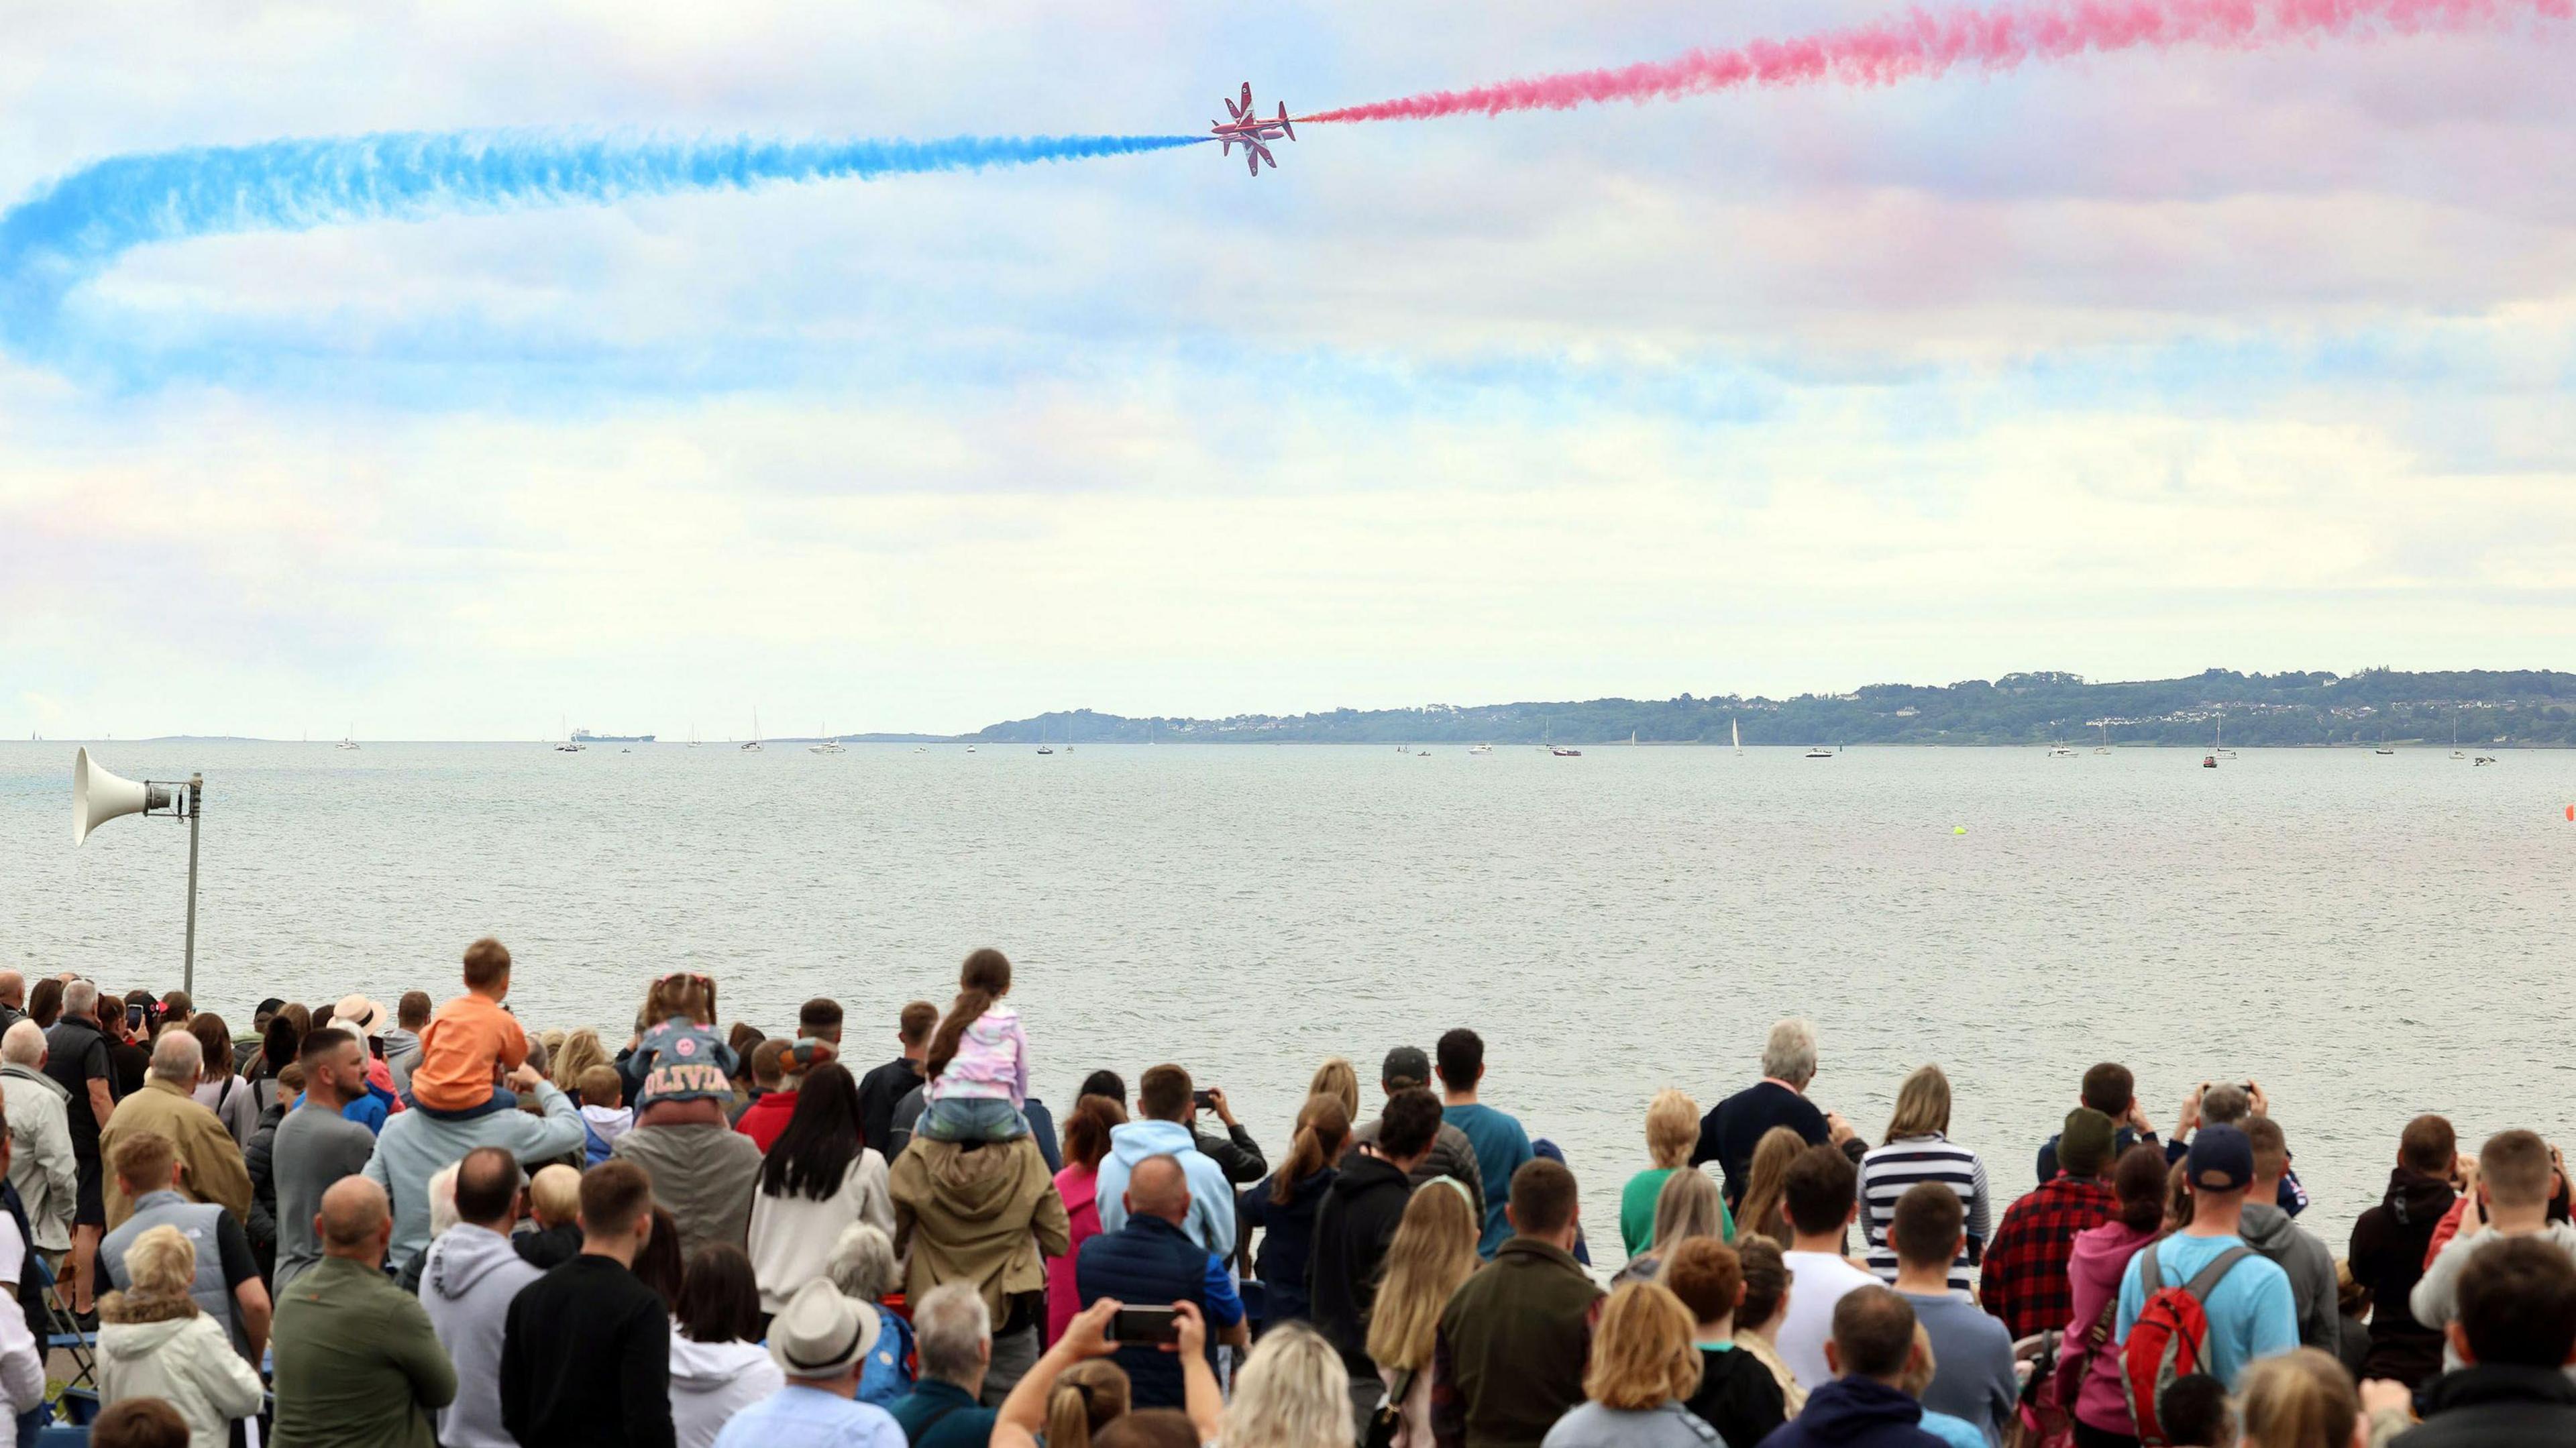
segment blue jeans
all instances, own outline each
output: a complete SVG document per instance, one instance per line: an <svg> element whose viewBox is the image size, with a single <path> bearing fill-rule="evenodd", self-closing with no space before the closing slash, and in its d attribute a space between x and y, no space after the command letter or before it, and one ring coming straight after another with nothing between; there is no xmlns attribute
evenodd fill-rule
<svg viewBox="0 0 2576 1448"><path fill-rule="evenodd" d="M947 1098L929 1104L916 1126L915 1135L944 1142L976 1141L999 1142L1031 1134L1025 1116L1005 1098Z"/></svg>
<svg viewBox="0 0 2576 1448"><path fill-rule="evenodd" d="M455 1109L440 1109L423 1105L408 1095L403 1098L407 1108L419 1111L430 1118L453 1121L470 1120L500 1112L517 1110L518 1099L514 1092L496 1086L487 1100L470 1107Z"/></svg>

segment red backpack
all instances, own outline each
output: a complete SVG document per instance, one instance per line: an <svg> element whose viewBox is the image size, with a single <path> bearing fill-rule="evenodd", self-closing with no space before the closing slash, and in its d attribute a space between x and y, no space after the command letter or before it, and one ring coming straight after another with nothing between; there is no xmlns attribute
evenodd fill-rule
<svg viewBox="0 0 2576 1448"><path fill-rule="evenodd" d="M2125 1396L2144 1448L2171 1448L2156 1412L2164 1391L2178 1378L2205 1371L2204 1350L2210 1327L2203 1303L2233 1267L2256 1253L2241 1243L2218 1254L2187 1283L2178 1287L2165 1287L2157 1255L2160 1241L2141 1252L2140 1285L2144 1301L2122 1349L2121 1375Z"/></svg>

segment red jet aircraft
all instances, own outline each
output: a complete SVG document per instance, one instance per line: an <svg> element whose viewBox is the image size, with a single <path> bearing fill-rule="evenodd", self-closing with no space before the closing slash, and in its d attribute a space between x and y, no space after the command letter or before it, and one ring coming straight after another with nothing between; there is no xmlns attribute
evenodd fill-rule
<svg viewBox="0 0 2576 1448"><path fill-rule="evenodd" d="M1255 113L1251 86L1247 80L1242 86L1240 103L1221 97L1232 118L1230 122L1212 123L1212 134L1221 141L1221 154L1229 154L1232 144L1244 144L1247 150L1247 168L1256 177L1265 161L1276 170L1276 159L1264 143L1282 138L1295 140L1292 123L1282 102L1275 118L1262 118Z"/></svg>

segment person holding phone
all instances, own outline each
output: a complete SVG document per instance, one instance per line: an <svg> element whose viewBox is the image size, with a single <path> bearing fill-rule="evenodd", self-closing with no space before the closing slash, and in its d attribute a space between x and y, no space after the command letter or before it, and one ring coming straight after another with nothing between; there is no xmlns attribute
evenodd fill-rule
<svg viewBox="0 0 2576 1448"><path fill-rule="evenodd" d="M1086 1310L1105 1298L1136 1305L1120 1315L1119 1365L1130 1375L1132 1403L1138 1408L1185 1408L1187 1382L1177 1357L1162 1350L1179 1330L1164 1315L1185 1304L1213 1328L1205 1349L1210 1367L1216 1345L1249 1346L1248 1323L1224 1256L1193 1239L1185 1228L1193 1214L1192 1185L1179 1160L1165 1153L1134 1164L1122 1188L1122 1225L1085 1242L1076 1261L1076 1287Z"/></svg>
<svg viewBox="0 0 2576 1448"><path fill-rule="evenodd" d="M1239 1186L1257 1183L1269 1174L1270 1167L1263 1149L1232 1113L1225 1091L1212 1086L1192 1092L1192 1118L1189 1124L1197 1151L1216 1163L1228 1181ZM1222 1135L1202 1130L1199 1116L1213 1113L1224 1128Z"/></svg>

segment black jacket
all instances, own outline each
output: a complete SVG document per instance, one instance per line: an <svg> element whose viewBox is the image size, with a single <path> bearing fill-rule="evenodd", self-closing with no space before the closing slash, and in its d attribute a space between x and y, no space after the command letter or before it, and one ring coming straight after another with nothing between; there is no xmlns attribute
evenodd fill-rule
<svg viewBox="0 0 2576 1448"><path fill-rule="evenodd" d="M1700 1385L1684 1405L1704 1422L1716 1429L1728 1447L1757 1445L1786 1421L1785 1395L1766 1365L1742 1349L1715 1350L1701 1347L1703 1373Z"/></svg>
<svg viewBox="0 0 2576 1448"><path fill-rule="evenodd" d="M285 1105L282 1099L265 1108L243 1156L253 1191L251 1207L243 1228L256 1253L264 1246L273 1255L278 1233L275 1217L274 1144L276 1133L285 1113Z"/></svg>
<svg viewBox="0 0 2576 1448"><path fill-rule="evenodd" d="M1315 1232L1306 1285L1312 1323L1339 1351L1354 1374L1374 1371L1365 1347L1368 1322L1385 1254L1413 1190L1405 1174L1380 1158L1364 1154L1346 1159L1315 1215Z"/></svg>
<svg viewBox="0 0 2576 1448"><path fill-rule="evenodd" d="M2363 1212L2353 1228L2348 1259L2356 1282L2372 1291L2374 1302L2367 1375L2417 1386L2442 1370L2442 1334L2417 1322L2409 1309L2409 1296L2422 1275L2431 1236L2457 1196L2448 1182L2401 1167L2394 1169L2381 1205Z"/></svg>
<svg viewBox="0 0 2576 1448"><path fill-rule="evenodd" d="M896 1104L924 1081L920 1064L908 1058L899 1057L865 1072L858 1082L859 1110L862 1138L865 1145L878 1150L891 1162L894 1155L892 1120Z"/></svg>
<svg viewBox="0 0 2576 1448"><path fill-rule="evenodd" d="M1717 1103L1702 1119L1700 1136L1689 1161L1691 1167L1717 1160L1723 1173L1723 1194L1730 1207L1740 1203L1754 1150L1769 1130L1784 1126L1796 1131L1809 1146L1829 1141L1830 1133L1824 1112L1799 1092L1766 1079ZM1844 1153L1857 1163L1868 1150L1866 1141L1856 1136L1844 1143Z"/></svg>
<svg viewBox="0 0 2576 1448"><path fill-rule="evenodd" d="M1228 1181L1240 1186L1258 1182L1269 1173L1269 1166L1262 1150L1246 1128L1238 1124L1229 1128L1225 1136L1214 1136L1193 1127L1192 1132L1198 1151L1217 1163Z"/></svg>
<svg viewBox="0 0 2576 1448"><path fill-rule="evenodd" d="M668 1392L670 1317L660 1296L612 1258L583 1254L523 1288L508 1306L499 1372L499 1394L504 1426L521 1444L598 1445L602 1448L669 1448L676 1442Z"/></svg>
<svg viewBox="0 0 2576 1448"><path fill-rule="evenodd" d="M1912 1396L1871 1379L1841 1378L1818 1387L1810 1395L1800 1415L1763 1440L1764 1448L1825 1448L1937 1448L1943 1441L1920 1427L1922 1408Z"/></svg>
<svg viewBox="0 0 2576 1448"><path fill-rule="evenodd" d="M1284 1205L1272 1201L1273 1181L1268 1177L1237 1195L1238 1242L1248 1239L1243 1234L1256 1227L1263 1233L1254 1260L1266 1294L1265 1324L1307 1319L1309 1310L1306 1286L1317 1217L1322 1201L1339 1173L1327 1166L1293 1184L1291 1201Z"/></svg>
<svg viewBox="0 0 2576 1448"><path fill-rule="evenodd" d="M2425 1394L2426 1421L2394 1438L2391 1448L2555 1448L2576 1442L2576 1384L2560 1369L2506 1366L2471 1366L2441 1376Z"/></svg>

